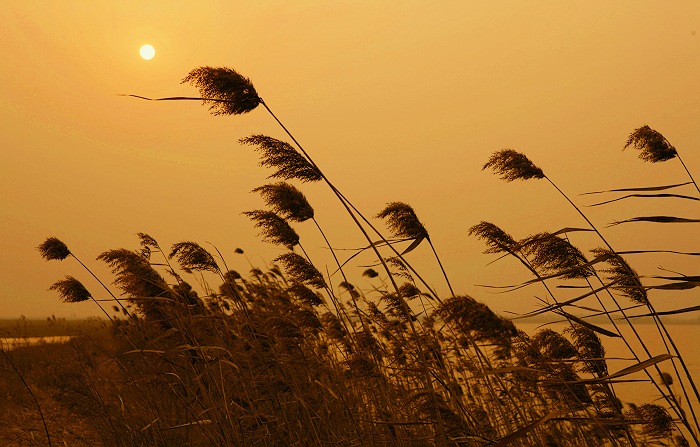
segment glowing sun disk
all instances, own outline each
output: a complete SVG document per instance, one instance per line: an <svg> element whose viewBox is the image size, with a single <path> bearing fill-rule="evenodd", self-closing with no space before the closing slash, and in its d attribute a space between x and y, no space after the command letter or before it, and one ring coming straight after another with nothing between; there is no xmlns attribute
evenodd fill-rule
<svg viewBox="0 0 700 447"><path fill-rule="evenodd" d="M155 49L152 45L148 44L143 44L140 48L139 52L141 57L145 60L151 60L155 55Z"/></svg>

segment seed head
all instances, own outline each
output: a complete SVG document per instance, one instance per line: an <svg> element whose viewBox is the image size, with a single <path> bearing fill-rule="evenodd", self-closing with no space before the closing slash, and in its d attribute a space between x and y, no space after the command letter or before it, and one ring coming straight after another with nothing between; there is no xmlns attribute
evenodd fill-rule
<svg viewBox="0 0 700 447"><path fill-rule="evenodd" d="M53 237L49 237L40 245L37 248L41 255L45 260L62 260L68 257L71 253L67 246L61 241L57 238Z"/></svg>
<svg viewBox="0 0 700 447"><path fill-rule="evenodd" d="M597 334L592 330L577 323L572 323L571 327L566 328L565 331L571 338L575 347L578 352L579 356L584 362L582 369L585 372L596 374L599 377L607 375L608 371L605 359L605 350L601 341Z"/></svg>
<svg viewBox="0 0 700 447"><path fill-rule="evenodd" d="M485 242L488 247L484 253L513 253L516 249L518 245L512 237L493 223L483 221L471 227L468 232L469 236L474 235Z"/></svg>
<svg viewBox="0 0 700 447"><path fill-rule="evenodd" d="M263 198L267 206L286 219L291 221L302 222L314 217L314 211L306 198L302 192L292 185L284 182L266 185L253 189L253 192L259 192Z"/></svg>
<svg viewBox="0 0 700 447"><path fill-rule="evenodd" d="M213 256L206 250L198 244L194 242L184 241L173 245L168 258L172 258L176 257L182 269L189 273L193 271L209 271L215 273L219 271L218 266Z"/></svg>
<svg viewBox="0 0 700 447"><path fill-rule="evenodd" d="M323 304L323 301L319 295L315 292L309 288L302 284L298 283L293 283L287 290L288 294L289 293L301 302L310 306L317 306Z"/></svg>
<svg viewBox="0 0 700 447"><path fill-rule="evenodd" d="M387 226L395 237L413 239L422 239L428 237L428 232L418 218L414 210L410 205L400 202L392 202L387 204L385 208L378 213L376 217L386 219Z"/></svg>
<svg viewBox="0 0 700 447"><path fill-rule="evenodd" d="M605 249L594 249L592 252L597 256L609 256L606 262L611 268L602 270L602 271L608 274L607 279L615 283L610 287L618 291L631 300L639 304L648 304L648 299L647 292L635 270L618 254Z"/></svg>
<svg viewBox="0 0 700 447"><path fill-rule="evenodd" d="M323 177L320 171L313 165L300 153L288 143L263 135L254 135L239 140L241 144L256 146L256 150L261 154L262 160L260 164L265 167L271 168L275 168L277 171L268 177L272 178L277 178L285 180L296 179L302 182L313 182L321 180Z"/></svg>
<svg viewBox="0 0 700 447"><path fill-rule="evenodd" d="M669 436L673 430L674 424L673 419L665 408L659 405L653 404L644 404L640 406L633 405L626 414L629 419L644 421L642 428L642 432L646 435L652 437L662 437Z"/></svg>
<svg viewBox="0 0 700 447"><path fill-rule="evenodd" d="M482 169L490 168L504 180L508 182L515 180L525 180L533 178L540 179L545 177L543 171L529 160L528 157L511 149L505 149L496 152L492 155Z"/></svg>
<svg viewBox="0 0 700 447"><path fill-rule="evenodd" d="M365 276L369 278L374 278L380 275L374 269L370 268L367 268L362 274L362 276Z"/></svg>
<svg viewBox="0 0 700 447"><path fill-rule="evenodd" d="M59 293L60 297L63 302L72 303L86 301L90 299L91 295L81 282L71 276L66 276L65 280L58 281L51 286L48 290L55 290Z"/></svg>
<svg viewBox="0 0 700 447"><path fill-rule="evenodd" d="M203 66L193 70L183 79L181 83L189 83L198 88L204 104L209 105L210 112L215 115L234 115L250 112L260 104L261 100L250 80L232 69L223 67L215 67Z"/></svg>
<svg viewBox="0 0 700 447"><path fill-rule="evenodd" d="M299 244L299 236L286 220L271 211L257 210L242 213L255 222L255 227L260 229L260 235L262 235L264 241L285 246L290 250L295 246Z"/></svg>
<svg viewBox="0 0 700 447"><path fill-rule="evenodd" d="M544 274L553 274L562 273L562 277L568 279L584 278L594 274L594 270L592 266L580 267L588 262L583 254L566 239L544 232L527 238L519 243L522 253L530 257L529 261L533 268Z"/></svg>
<svg viewBox="0 0 700 447"><path fill-rule="evenodd" d="M292 278L295 281L309 285L318 288L322 288L326 286L325 280L319 271L311 263L301 256L295 253L284 253L273 260L282 264L283 264L288 273Z"/></svg>
<svg viewBox="0 0 700 447"><path fill-rule="evenodd" d="M644 125L631 133L624 147L624 149L630 146L640 150L639 158L653 163L667 161L677 156L677 151L662 134L652 129L648 126Z"/></svg>

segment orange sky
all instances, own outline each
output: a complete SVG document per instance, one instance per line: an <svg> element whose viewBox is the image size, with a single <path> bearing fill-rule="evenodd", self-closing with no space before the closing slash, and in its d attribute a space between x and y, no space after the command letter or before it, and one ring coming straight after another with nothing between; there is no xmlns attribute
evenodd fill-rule
<svg viewBox="0 0 700 447"><path fill-rule="evenodd" d="M213 117L196 102L153 103L117 96L120 92L152 96L196 95L194 88L178 83L191 69L202 65L229 66L250 77L258 91L340 189L370 216L397 199L412 204L429 231L457 290L492 304L499 311L532 308L537 289L496 296L474 284L516 283L529 277L511 261L485 267L493 258L482 254L483 244L467 236L467 229L482 220L492 221L519 238L541 231L584 224L545 181L506 183L479 169L493 151L510 147L525 153L580 205L592 202L576 195L590 190L684 182L687 178L676 160L659 165L643 164L632 150L621 151L629 132L645 123L662 132L678 149L691 171L700 179L700 3L694 0L666 2L456 1L310 1L268 1L228 2L148 1L2 2L0 37L0 123L2 127L2 161L0 165L0 317L98 315L94 303L62 304L48 286L68 273L77 277L100 299L106 294L72 261L46 263L34 248L48 236L57 236L108 282L112 279L95 257L109 248L138 248L137 232L148 232L165 246L184 240L216 244L232 268L244 272L251 268L233 249L242 247L253 263L262 267L282 251L255 238L257 232L241 212L262 207L261 199L248 191L265 183L267 174L251 149L236 141L255 132L287 139L261 107L245 116ZM643 225L608 228L605 233L619 250L662 248L699 251L697 225ZM363 243L322 184L302 186L336 247L358 247ZM673 214L699 218L696 202L631 202L587 211L596 224L647 214ZM700 264L695 258L630 259L642 274L658 274L657 266L697 275ZM446 290L425 246L410 257L440 291ZM300 225L302 241L322 266L331 262L312 228ZM137 52L142 43L152 43L158 52L152 61L143 61ZM676 307L694 301L692 291L660 306ZM353 268L357 286L367 288L359 267ZM591 239L573 240L588 248Z"/></svg>

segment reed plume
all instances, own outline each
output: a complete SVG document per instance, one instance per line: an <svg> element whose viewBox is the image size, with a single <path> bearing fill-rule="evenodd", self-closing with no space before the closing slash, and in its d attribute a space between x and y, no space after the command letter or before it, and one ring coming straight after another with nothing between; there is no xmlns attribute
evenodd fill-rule
<svg viewBox="0 0 700 447"><path fill-rule="evenodd" d="M288 143L263 135L253 135L239 140L241 144L256 146L256 150L261 154L262 160L259 164L264 167L277 169L274 173L269 176L269 178L277 178L285 180L296 179L302 182L315 182L321 180L323 176L317 167L311 163L300 153Z"/></svg>
<svg viewBox="0 0 700 447"><path fill-rule="evenodd" d="M314 210L302 192L292 185L285 182L279 182L279 183L263 185L252 190L254 192L259 192L263 198L267 206L275 212L287 220L295 222L303 222L314 217Z"/></svg>
<svg viewBox="0 0 700 447"><path fill-rule="evenodd" d="M71 253L66 244L61 241L55 237L49 237L41 244L37 248L41 256L46 260L63 260L67 258Z"/></svg>
<svg viewBox="0 0 700 447"><path fill-rule="evenodd" d="M322 298L315 292L306 286L300 283L294 282L286 291L299 301L304 304L310 306L317 306L323 304Z"/></svg>
<svg viewBox="0 0 700 447"><path fill-rule="evenodd" d="M379 218L386 219L386 225L396 238L400 238L421 240L428 237L428 232L418 218L414 210L410 205L400 202L392 202L387 204L385 208L375 216Z"/></svg>
<svg viewBox="0 0 700 447"><path fill-rule="evenodd" d="M251 81L231 68L202 66L192 70L180 83L189 83L199 89L204 104L209 106L210 112L214 115L234 115L246 113L255 109L262 102Z"/></svg>
<svg viewBox="0 0 700 447"><path fill-rule="evenodd" d="M483 221L471 227L468 232L469 236L473 235L485 242L488 248L484 252L485 254L500 253L514 253L517 249L519 244L515 240L514 238L493 223Z"/></svg>
<svg viewBox="0 0 700 447"><path fill-rule="evenodd" d="M364 276L370 278L374 278L380 275L378 273L377 271L371 268L369 268L364 271L363 270L362 276Z"/></svg>
<svg viewBox="0 0 700 447"><path fill-rule="evenodd" d="M597 248L592 251L597 256L601 256L606 255L607 259L606 262L611 268L601 270L607 274L607 280L614 283L611 288L619 292L634 302L640 304L648 305L649 302L646 290L642 284L636 271L618 254L606 249Z"/></svg>
<svg viewBox="0 0 700 447"><path fill-rule="evenodd" d="M653 163L667 161L677 156L677 151L663 135L655 130L650 128L647 124L634 130L629 136L624 148L625 149L631 146L640 151L639 156L640 159Z"/></svg>
<svg viewBox="0 0 700 447"><path fill-rule="evenodd" d="M172 292L165 280L139 253L125 249L113 249L100 254L97 259L105 262L112 268L112 272L115 276L114 284L118 286L122 291L135 301L138 308L147 319L158 323L164 328L171 328L164 305L159 299L170 298Z"/></svg>
<svg viewBox="0 0 700 447"><path fill-rule="evenodd" d="M662 134L646 125L644 125L631 133L623 149L623 150L630 146L634 147L640 151L639 158L653 163L666 161L677 157L698 193L700 193L700 187L687 167L675 148Z"/></svg>
<svg viewBox="0 0 700 447"><path fill-rule="evenodd" d="M496 152L492 155L482 169L490 168L504 180L508 182L515 180L525 180L533 178L538 179L546 178L543 171L538 167L523 154L511 149L505 149Z"/></svg>
<svg viewBox="0 0 700 447"><path fill-rule="evenodd" d="M205 249L195 242L183 241L172 246L169 258L176 258L181 267L185 272L190 273L193 271L208 271L217 274L220 270L213 256Z"/></svg>
<svg viewBox="0 0 700 447"><path fill-rule="evenodd" d="M607 364L605 358L606 351L599 337L594 331L579 324L572 322L571 326L563 330L571 337L573 344L578 352L578 357L584 361L582 371L596 375L598 377L602 377L608 374Z"/></svg>
<svg viewBox="0 0 700 447"><path fill-rule="evenodd" d="M294 281L312 286L319 289L326 287L326 283L323 277L316 267L300 255L293 253L284 253L273 260L276 262L280 262L285 268L287 272Z"/></svg>
<svg viewBox="0 0 700 447"><path fill-rule="evenodd" d="M630 420L642 422L642 433L653 438L668 437L672 432L674 428L674 420L665 408L655 404L644 404L639 406L630 403L630 409L626 414Z"/></svg>
<svg viewBox="0 0 700 447"><path fill-rule="evenodd" d="M458 331L480 342L488 342L496 344L499 348L496 353L498 358L506 358L510 350L511 344L511 339L517 335L517 330L512 322L495 314L488 306L467 295L462 295L449 298L440 304L434 313L446 322L453 325Z"/></svg>
<svg viewBox="0 0 700 447"><path fill-rule="evenodd" d="M296 232L289 224L286 220L271 211L256 210L242 213L255 222L255 227L260 229L260 233L264 241L278 245L282 245L291 250L299 244L300 238Z"/></svg>
<svg viewBox="0 0 700 447"><path fill-rule="evenodd" d="M65 276L67 277L63 280L58 281L51 286L48 290L56 290L59 294L62 301L68 303L75 303L89 300L92 296L80 281L71 276Z"/></svg>
<svg viewBox="0 0 700 447"><path fill-rule="evenodd" d="M586 265L588 261L580 250L572 245L569 241L558 236L543 232L527 238L519 243L522 253L528 257L530 265L541 273L548 274L557 274L561 273L561 278L570 279L585 278L594 275L595 272L592 266Z"/></svg>

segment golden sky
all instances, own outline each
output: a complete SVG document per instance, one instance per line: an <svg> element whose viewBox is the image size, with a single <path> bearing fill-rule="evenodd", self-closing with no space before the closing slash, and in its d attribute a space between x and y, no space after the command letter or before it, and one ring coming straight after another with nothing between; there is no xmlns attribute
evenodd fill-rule
<svg viewBox="0 0 700 447"><path fill-rule="evenodd" d="M676 147L696 179L700 173L700 2L520 1L200 1L0 1L0 125L2 129L2 160L0 164L0 317L99 315L94 303L62 304L48 286L69 274L81 279L97 298L107 295L73 260L46 263L34 248L50 235L60 238L107 282L112 281L107 269L94 258L109 248L138 248L137 232L147 232L165 246L184 240L215 244L231 268L245 273L251 266L233 250L240 246L255 266L263 267L282 250L259 241L252 224L241 212L263 207L260 198L248 191L268 181L255 153L237 140L257 132L287 139L261 107L244 116L214 117L196 102L149 102L118 96L121 92L150 96L196 95L196 89L178 82L192 69L204 65L232 67L250 78L258 91L340 189L369 216L391 201L409 202L425 224L459 293L467 293L501 311L533 307L538 290L498 296L474 284L516 283L529 277L519 266L506 260L490 266L482 243L467 236L468 227L487 219L517 237L584 224L545 181L504 183L480 168L493 151L506 148L523 151L581 206L592 201L577 194L593 190L684 182L688 179L677 160L653 166L637 159L635 150L621 151L630 132L645 123L664 134ZM660 248L699 251L697 225L637 224L604 229L618 250ZM344 248L363 246L362 239L321 184L303 186L333 244ZM586 211L597 225L648 213L700 218L697 202L630 202ZM633 258L630 262L644 274L659 274L658 266L697 276L700 265L696 258L668 257L651 259ZM447 291L426 247L419 247L410 257L439 291ZM322 266L332 264L317 233L302 224L298 229L307 248ZM147 42L157 49L154 60L141 60L138 49ZM369 287L357 265L351 271L361 289ZM578 235L574 242L588 247L595 242Z"/></svg>

